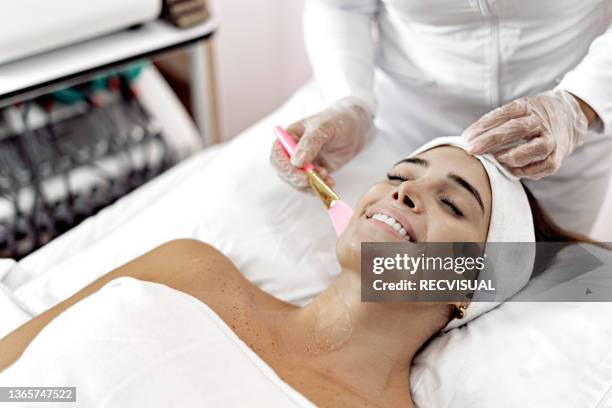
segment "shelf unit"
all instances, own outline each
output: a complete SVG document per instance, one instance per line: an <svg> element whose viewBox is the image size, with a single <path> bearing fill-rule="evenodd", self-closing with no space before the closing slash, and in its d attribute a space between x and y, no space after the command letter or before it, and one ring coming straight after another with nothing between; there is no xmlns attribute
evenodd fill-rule
<svg viewBox="0 0 612 408"><path fill-rule="evenodd" d="M196 123L206 142L211 134L207 129L211 120L211 104L206 83L208 64L205 60L207 54L202 51L201 43L211 38L216 33L218 23L214 18L188 29L178 28L165 21L159 20L96 38L35 55L11 62L0 64L0 108L17 102L30 99L62 88L86 81L98 74L140 59L151 57L173 50L189 46L191 54L191 77L193 105L196 109Z"/></svg>

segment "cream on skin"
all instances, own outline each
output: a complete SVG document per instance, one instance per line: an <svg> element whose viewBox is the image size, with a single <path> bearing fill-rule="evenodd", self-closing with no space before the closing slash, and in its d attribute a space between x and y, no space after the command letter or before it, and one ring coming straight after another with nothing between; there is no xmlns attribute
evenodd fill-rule
<svg viewBox="0 0 612 408"><path fill-rule="evenodd" d="M338 381L361 395L381 395L389 392L403 399L410 397L408 382L411 361L424 343L448 322L450 306L443 303L361 303L360 250L361 242L401 242L409 240L420 242L485 242L491 213L491 192L487 174L478 160L458 148L445 146L433 149L418 156L416 160L404 161L394 166L389 172L388 179L371 187L362 197L348 227L337 243L337 257L342 268L340 276L319 296L306 306L287 315L286 343L294 350L302 350L308 357L306 361L325 375ZM373 215L381 213L391 215L402 225L399 229ZM401 227L409 233L402 234Z"/></svg>

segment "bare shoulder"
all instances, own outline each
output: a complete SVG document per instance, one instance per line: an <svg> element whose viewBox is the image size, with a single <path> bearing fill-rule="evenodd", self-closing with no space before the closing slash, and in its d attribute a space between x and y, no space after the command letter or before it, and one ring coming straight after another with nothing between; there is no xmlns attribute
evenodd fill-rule
<svg viewBox="0 0 612 408"><path fill-rule="evenodd" d="M194 269L201 273L210 272L214 266L222 268L235 273L240 273L230 260L222 253L211 245L195 239L176 239L168 242L156 248L148 254L157 261L166 262L171 262L174 266L175 272L186 269Z"/></svg>
<svg viewBox="0 0 612 408"><path fill-rule="evenodd" d="M211 245L192 239L180 239L168 242L156 248L141 258L143 262L139 265L145 275L143 279L153 282L161 283L199 298L212 292L222 290L224 286L234 286L238 285L247 287L252 286L229 259L222 253Z"/></svg>

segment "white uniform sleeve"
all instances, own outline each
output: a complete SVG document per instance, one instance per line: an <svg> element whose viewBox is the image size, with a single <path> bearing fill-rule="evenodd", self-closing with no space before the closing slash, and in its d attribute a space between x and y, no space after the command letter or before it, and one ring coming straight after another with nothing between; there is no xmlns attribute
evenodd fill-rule
<svg viewBox="0 0 612 408"><path fill-rule="evenodd" d="M612 24L606 32L596 39L592 44L587 55L579 65L572 71L567 74L560 83L557 88L565 90L577 96L587 103L597 113L603 124L604 132L608 133L612 132Z"/></svg>
<svg viewBox="0 0 612 408"><path fill-rule="evenodd" d="M378 5L378 0L307 0L304 15L305 39L307 49L316 79L323 92L325 103L330 104L341 98L349 96L358 97L375 112L376 102L374 91L374 56L373 21Z"/></svg>

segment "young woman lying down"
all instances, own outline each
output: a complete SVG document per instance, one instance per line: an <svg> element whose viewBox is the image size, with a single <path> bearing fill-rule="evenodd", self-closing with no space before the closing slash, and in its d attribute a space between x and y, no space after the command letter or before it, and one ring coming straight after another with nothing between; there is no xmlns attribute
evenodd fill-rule
<svg viewBox="0 0 612 408"><path fill-rule="evenodd" d="M268 295L246 280L225 256L206 244L188 239L170 242L105 275L69 299L37 317L0 341L0 386L53 385L78 386L77 401L83 406L307 406L312 405L340 407L373 406L413 406L408 378L414 355L438 332L466 323L491 307L465 301L452 303L361 303L360 242L526 242L576 239L554 226L518 181L511 178L489 157L470 157L458 138L442 138L431 143L391 168L386 179L371 187L360 200L350 224L337 243L337 257L343 271L326 290L304 307L297 307ZM517 260L508 271L518 282L517 291L528 281L531 264Z"/></svg>

